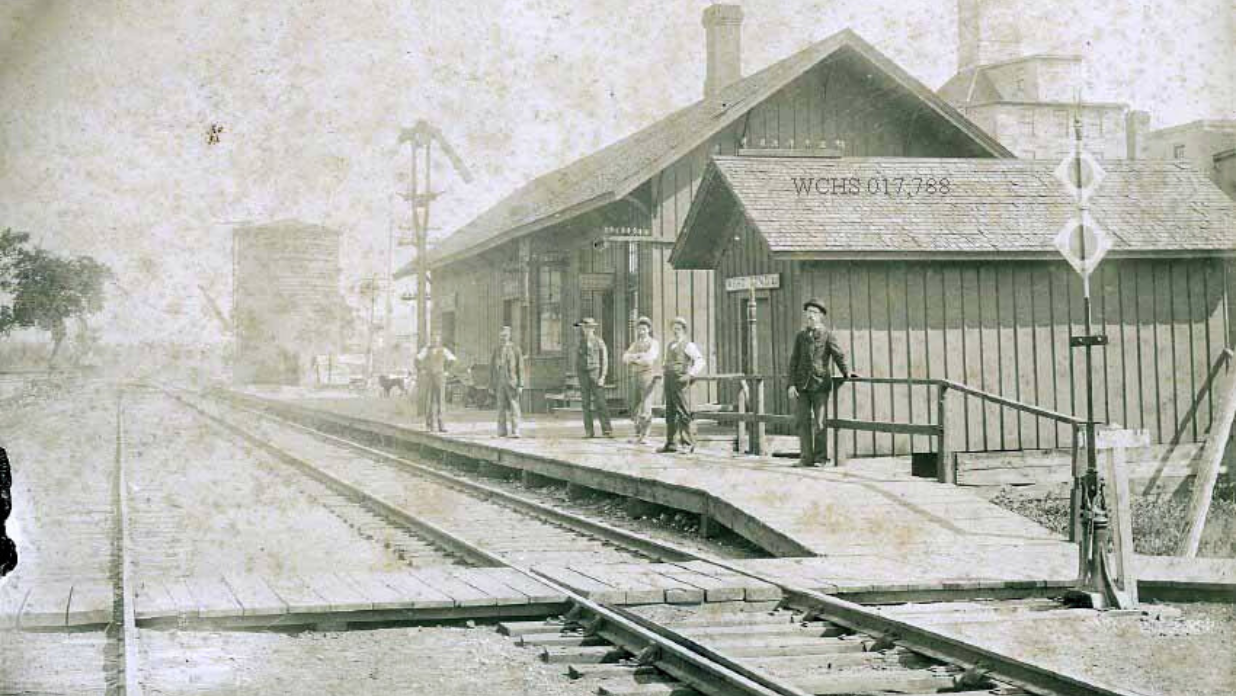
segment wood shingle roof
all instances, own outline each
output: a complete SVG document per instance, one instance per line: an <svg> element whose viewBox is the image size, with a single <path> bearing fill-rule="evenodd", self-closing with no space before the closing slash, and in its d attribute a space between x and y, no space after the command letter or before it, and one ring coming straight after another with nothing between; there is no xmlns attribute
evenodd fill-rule
<svg viewBox="0 0 1236 696"><path fill-rule="evenodd" d="M928 88L849 29L836 33L683 109L601 150L536 179L512 193L438 244L431 253L430 265L437 266L457 260L621 198L811 68L840 51L849 51L860 56L994 156L1011 157L1011 153Z"/></svg>
<svg viewBox="0 0 1236 696"><path fill-rule="evenodd" d="M1055 253L1052 240L1077 207L1053 175L1057 162L999 159L713 157L670 260L679 268L712 268L725 241L718 227L736 205L776 258L806 258L902 256L1030 256ZM1111 161L1102 163L1107 175L1090 201L1090 214L1113 239L1111 254L1161 252L1226 252L1236 249L1236 205L1207 178L1187 164L1175 161ZM928 193L927 180L934 180L935 193Z"/></svg>

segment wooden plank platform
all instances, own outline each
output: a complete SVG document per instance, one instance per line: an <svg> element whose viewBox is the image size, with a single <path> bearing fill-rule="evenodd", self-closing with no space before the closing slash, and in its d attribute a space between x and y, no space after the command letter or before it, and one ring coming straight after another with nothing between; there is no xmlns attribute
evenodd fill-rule
<svg viewBox="0 0 1236 696"><path fill-rule="evenodd" d="M782 592L775 586L708 563L696 561L687 563L609 564L579 564L568 566L535 566L532 571L566 588L603 603L631 605L668 603L672 604L739 601L757 602L779 600Z"/></svg>
<svg viewBox="0 0 1236 696"><path fill-rule="evenodd" d="M406 418L390 400L362 398L305 400L261 398L233 393L241 401L311 425L328 424L358 433L374 433L423 451L448 451L511 469L699 514L737 533L778 557L826 557L839 564L824 579L837 589L855 593L899 585L943 587L943 583L1001 583L1008 588L1031 581L1053 582L1076 576L1075 547L1039 525L991 503L972 490L910 476L909 467L864 469L858 459L841 468L798 469L789 460L710 451L673 455L657 454L654 445L642 446L618 440L585 440L575 422L528 417L522 440L496 439L487 413L473 411L452 413L450 434L431 433L405 426ZM596 577L593 592L612 592L611 599L625 601L626 590L640 590L638 582L619 589ZM572 570L570 561L557 564Z"/></svg>
<svg viewBox="0 0 1236 696"><path fill-rule="evenodd" d="M226 625L259 625L336 624L340 622L465 618L492 616L550 615L564 610L568 598L536 579L507 568L474 568L444 567L385 573L370 573L347 571L301 576L264 577L233 573L220 577L205 577L144 579L137 590L135 603L139 624L214 622ZM59 621L63 624L64 606L56 597L68 590L45 591L33 607L29 618L45 628L57 622L56 613L47 608L60 605Z"/></svg>

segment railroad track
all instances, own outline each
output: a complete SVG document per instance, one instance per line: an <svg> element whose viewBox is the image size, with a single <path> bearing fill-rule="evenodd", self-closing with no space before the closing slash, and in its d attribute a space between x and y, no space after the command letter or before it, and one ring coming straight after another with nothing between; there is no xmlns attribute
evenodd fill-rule
<svg viewBox="0 0 1236 696"><path fill-rule="evenodd" d="M1054 696L1135 696L1129 692L1063 675L945 635L917 617L893 615L755 574L726 561L615 529L322 432L250 409L238 411L251 417L246 436L278 452L278 446L260 440L273 432L254 423L279 423L290 433L324 442L432 481L511 511L515 510L576 532L636 548L648 559L670 561L701 560L780 587L786 598L761 614L745 616L708 615L683 618L644 616L635 611L602 605L559 585L534 570L509 548L485 549L486 540L455 535L449 526L417 520L433 529L435 540L462 549L462 554L489 564L509 566L567 595L575 606L562 621L503 624L503 629L524 644L542 649L545 659L568 663L575 677L598 679L598 693L628 696L656 694L690 695L799 696L805 694L956 693L1012 695L1026 693ZM197 401L196 408L214 408L211 417L224 422L219 404ZM996 604L990 613L1021 609L1013 603ZM1038 611L1053 611L1052 606L1039 606ZM180 393L181 400L198 400Z"/></svg>
<svg viewBox="0 0 1236 696"><path fill-rule="evenodd" d="M109 638L115 647L114 674L107 679L108 693L118 696L140 696L138 630L136 623L134 591L133 542L130 511L126 493L128 489L125 462L124 389L119 389L116 394L115 471L113 478L113 552L112 556L113 618L108 630Z"/></svg>
<svg viewBox="0 0 1236 696"><path fill-rule="evenodd" d="M409 534L451 556L454 561L479 566L526 566L569 562L624 563L683 559L686 552L518 497L499 490L253 410L223 404L179 392L172 395L212 421L304 473L317 484L318 496L336 502L336 508L367 518L355 527L365 535Z"/></svg>

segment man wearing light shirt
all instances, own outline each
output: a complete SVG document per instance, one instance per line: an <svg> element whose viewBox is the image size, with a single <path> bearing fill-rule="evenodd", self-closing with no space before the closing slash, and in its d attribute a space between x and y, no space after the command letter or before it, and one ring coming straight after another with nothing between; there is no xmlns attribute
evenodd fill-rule
<svg viewBox="0 0 1236 696"><path fill-rule="evenodd" d="M442 335L434 333L431 344L424 347L416 357L417 367L423 372L425 384L428 390L428 407L426 411L426 428L431 431L445 432L442 416L442 411L445 392L446 374L447 365L455 362L456 358L442 343Z"/></svg>
<svg viewBox="0 0 1236 696"><path fill-rule="evenodd" d="M648 317L641 316L637 321L636 332L636 339L624 353L623 360L629 366L632 418L635 431L633 441L640 444L645 443L650 429L652 416L652 396L655 390L656 381L662 376L656 373L655 366L660 354L660 343L651 334L652 322Z"/></svg>
<svg viewBox="0 0 1236 696"><path fill-rule="evenodd" d="M688 325L684 318L678 317L673 321L672 328L674 337L664 351L663 367L665 402L666 444L657 451L669 453L677 452L680 445L689 452L693 452L695 447L689 388L694 378L704 370L705 362L699 348L687 338Z"/></svg>

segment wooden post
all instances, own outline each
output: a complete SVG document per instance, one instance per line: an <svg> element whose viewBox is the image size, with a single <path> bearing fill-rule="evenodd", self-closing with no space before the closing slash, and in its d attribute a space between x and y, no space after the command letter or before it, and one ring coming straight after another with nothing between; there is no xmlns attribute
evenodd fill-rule
<svg viewBox="0 0 1236 696"><path fill-rule="evenodd" d="M762 421L757 421L754 425L751 434L754 453L760 456L766 456L768 452L766 433L766 424ZM764 390L763 379L754 376L753 380L754 396L754 403L753 412L759 416L765 413Z"/></svg>
<svg viewBox="0 0 1236 696"><path fill-rule="evenodd" d="M752 397L752 412L761 416L764 412L763 389L762 381L757 378L759 361L758 352L758 309L755 292L755 283L749 286L749 294L747 308L748 340L748 349L749 361L746 367L750 385L753 390ZM765 433L765 424L757 421L750 430L751 444L751 450L753 454L762 456L766 454Z"/></svg>
<svg viewBox="0 0 1236 696"><path fill-rule="evenodd" d="M1104 451L1102 459L1105 467L1104 478L1105 494L1108 500L1109 526L1113 543L1113 552L1114 568L1110 568L1114 573L1118 585L1134 606L1138 603L1137 584L1135 568L1129 486L1125 457L1126 451L1124 447L1114 447Z"/></svg>
<svg viewBox="0 0 1236 696"><path fill-rule="evenodd" d="M956 473L952 461L952 457L948 447L948 437L946 409L947 385L940 382L937 386L937 423L939 430L937 438L937 480L942 483L955 484L956 480Z"/></svg>
<svg viewBox="0 0 1236 696"><path fill-rule="evenodd" d="M736 423L737 443L737 451L740 453L755 453L748 449L748 429L746 423L740 419ZM745 380L738 380L737 411L740 416L744 416L747 412L747 384Z"/></svg>
<svg viewBox="0 0 1236 696"><path fill-rule="evenodd" d="M1084 508L1084 480L1086 468L1079 451L1080 441L1079 424L1073 423L1072 428L1071 455L1073 484L1070 497L1070 517L1069 542L1079 543L1083 537L1083 527L1082 512Z"/></svg>
<svg viewBox="0 0 1236 696"><path fill-rule="evenodd" d="M832 419L839 419L839 393L841 386L846 382L839 382L835 384L831 394L831 409L830 414ZM842 462L840 455L839 434L839 428L833 427L832 432L833 443L832 454L836 466L841 466Z"/></svg>
<svg viewBox="0 0 1236 696"><path fill-rule="evenodd" d="M1220 468L1231 433L1234 418L1236 418L1236 378L1228 383L1222 410L1213 424L1202 454L1203 460L1195 478L1189 511L1190 527L1177 552L1179 556L1196 557Z"/></svg>

